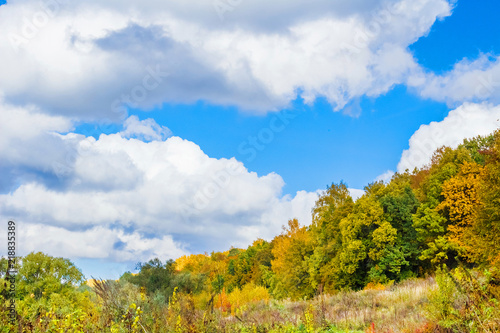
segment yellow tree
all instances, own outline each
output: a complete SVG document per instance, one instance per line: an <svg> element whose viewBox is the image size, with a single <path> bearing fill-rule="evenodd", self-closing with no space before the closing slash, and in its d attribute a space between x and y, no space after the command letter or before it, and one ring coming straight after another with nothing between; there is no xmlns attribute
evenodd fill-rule
<svg viewBox="0 0 500 333"><path fill-rule="evenodd" d="M449 180L457 175L460 169L463 164L472 160L470 152L466 148L462 147L455 149L444 147L437 150L434 154L432 160L431 165L418 172L413 178L419 180L413 185L416 185L415 192L419 198L421 203L413 217L413 223L414 227L417 232L417 240L419 241L421 254L419 257L421 263L421 267L424 271L431 272L439 265L444 263L452 266L456 264L456 257L457 253L454 244L449 241L448 236L448 229L449 221L436 207L444 200L443 191L443 185Z"/></svg>
<svg viewBox="0 0 500 333"><path fill-rule="evenodd" d="M442 194L445 198L435 209L439 211L448 219L448 240L455 245L459 255L473 262L473 255L475 244L473 230L474 223L479 202L479 197L477 192L483 167L477 163L471 162L464 162L456 176L446 181L442 187Z"/></svg>
<svg viewBox="0 0 500 333"><path fill-rule="evenodd" d="M480 184L478 187L478 193L480 202L474 228L474 233L478 240L474 243L475 254L478 261L495 266L500 272L500 129L494 133L494 144L490 147L482 151L486 161L484 169L481 175Z"/></svg>
<svg viewBox="0 0 500 333"><path fill-rule="evenodd" d="M190 255L185 255L175 260L175 270L179 272L184 270L196 273L205 273L204 268L206 269L210 261L210 257L206 254L192 254Z"/></svg>

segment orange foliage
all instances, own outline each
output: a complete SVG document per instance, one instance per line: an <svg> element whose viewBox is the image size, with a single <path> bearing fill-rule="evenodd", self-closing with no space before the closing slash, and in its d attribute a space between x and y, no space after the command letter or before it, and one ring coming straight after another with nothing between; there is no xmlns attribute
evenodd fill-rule
<svg viewBox="0 0 500 333"><path fill-rule="evenodd" d="M448 217L450 224L448 227L449 234L448 238L450 242L457 245L462 255L471 259L471 255L474 245L472 231L475 218L475 213L479 203L479 199L477 191L479 184L481 172L483 168L480 164L466 162L462 165L458 174L444 183L442 189L442 193L445 199L435 208L444 212Z"/></svg>
<svg viewBox="0 0 500 333"><path fill-rule="evenodd" d="M225 290L225 288L223 288L222 292L215 297L214 300L214 307L220 309L221 309L221 311L225 313L229 313L231 310L231 304Z"/></svg>
<svg viewBox="0 0 500 333"><path fill-rule="evenodd" d="M294 242L302 242L306 243L310 242L310 235L308 234L305 226L301 227L297 219L293 219L288 221L289 228L287 229L283 226L283 233L275 238L275 243L274 247L272 251L275 259L272 262L272 268L274 272L281 272L286 271L286 268L292 264L288 259L286 255L289 253L290 248Z"/></svg>

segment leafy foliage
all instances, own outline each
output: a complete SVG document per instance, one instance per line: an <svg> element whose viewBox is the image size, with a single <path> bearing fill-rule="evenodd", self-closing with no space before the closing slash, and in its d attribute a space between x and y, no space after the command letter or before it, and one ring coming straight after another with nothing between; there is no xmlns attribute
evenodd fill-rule
<svg viewBox="0 0 500 333"><path fill-rule="evenodd" d="M372 299L370 304L361 303L366 295L392 291L415 278L435 275L436 287L398 294L400 298L409 299L409 294L418 292L422 297L418 304L426 307L427 317L416 315L414 331L493 331L500 330L498 304L500 277L500 130L489 136L466 140L457 148L442 147L436 151L429 165L419 170L395 174L389 182L375 182L365 187L365 193L354 202L345 183L332 184L320 195L312 212L312 225L305 226L295 219L290 220L282 233L269 241L258 239L245 249L232 248L227 251L191 255L163 262L159 257L137 265L137 273L126 272L118 281L93 281L91 287L84 285L82 273L67 259L51 257L42 253L33 253L18 259L16 287L17 320L26 332L336 332L341 329L375 331L384 314L375 312L381 301ZM342 313L343 319L351 315L351 308L375 311L372 318L352 319L349 325L339 326L343 322L327 316L325 297L336 298L328 313ZM15 329L7 323L10 281L0 286L0 333ZM6 278L7 260L3 257L0 261L0 277ZM398 318L397 309L387 308L384 313L394 311L390 318ZM284 303L301 310L287 309ZM388 306L399 300L393 298ZM362 290L358 294L348 290Z"/></svg>

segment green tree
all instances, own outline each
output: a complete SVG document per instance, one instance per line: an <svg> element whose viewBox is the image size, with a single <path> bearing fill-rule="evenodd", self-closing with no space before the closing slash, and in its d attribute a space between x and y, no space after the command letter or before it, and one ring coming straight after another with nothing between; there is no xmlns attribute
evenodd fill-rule
<svg viewBox="0 0 500 333"><path fill-rule="evenodd" d="M371 278L368 274L375 276L374 270L379 269L377 265L382 258L388 255L387 251L395 245L397 237L397 230L384 218L384 212L379 200L384 194L386 189L382 182L377 182L369 185L365 189L365 195L358 199L355 204L351 213L340 222L340 230L342 237L342 248L335 259L334 274L336 275L337 287L357 289L364 287ZM379 271L378 276L383 280L383 272Z"/></svg>
<svg viewBox="0 0 500 333"><path fill-rule="evenodd" d="M68 259L51 257L41 252L36 253L31 253L20 259L20 267L17 277L18 279L16 287L19 298L31 298L38 300L44 296L49 297L53 294L63 294L72 292L84 281L84 277L81 271Z"/></svg>
<svg viewBox="0 0 500 333"><path fill-rule="evenodd" d="M242 289L245 284L252 282L257 285L267 286L269 284L265 280L262 269L266 270L271 267L272 253L272 244L262 239L258 239L245 250L240 250L236 257L231 257L228 262L228 274L227 279L229 292L235 288Z"/></svg>
<svg viewBox="0 0 500 333"><path fill-rule="evenodd" d="M159 291L165 294L171 294L173 287L171 284L174 274L174 269L175 263L173 260L169 260L164 264L160 259L156 258L144 263L138 263L136 267L139 269L139 273L128 277L128 281L134 284L145 288L148 294L153 294Z"/></svg>
<svg viewBox="0 0 500 333"><path fill-rule="evenodd" d="M386 276L388 279L398 281L418 274L418 270L419 244L417 238L417 232L414 227L413 222L413 214L415 214L420 204L413 191L410 185L410 175L407 173L402 174L396 173L388 185L383 196L379 200L384 212L384 219L388 221L397 232L397 238L394 246L387 248L382 261L378 264L380 268L376 271L385 272L382 276Z"/></svg>
<svg viewBox="0 0 500 333"><path fill-rule="evenodd" d="M16 278L17 304L18 310L21 315L21 325L37 322L48 313L54 319L61 320L76 313L80 313L75 322L60 322L64 327L74 325L81 328L88 315L96 314L95 305L91 302L89 291L80 292L77 288L84 282L84 277L80 270L68 259L52 257L43 253L39 252L29 254L18 261L19 269Z"/></svg>
<svg viewBox="0 0 500 333"><path fill-rule="evenodd" d="M457 175L462 165L466 162L472 162L471 152L462 146L456 149L444 147L437 150L432 159L431 165L419 171L414 175L414 179L420 179L415 189L417 196L420 200L421 204L413 216L414 227L417 232L417 238L420 243L421 256L420 254L421 266L425 271L432 272L440 264L446 264L450 267L456 266L456 259L457 253L455 245L449 239L449 232L448 228L450 221L440 212L438 207L445 198L443 191L443 187L445 182Z"/></svg>
<svg viewBox="0 0 500 333"><path fill-rule="evenodd" d="M333 269L332 265L335 265L334 259L342 248L342 235L340 231L340 222L344 218L351 212L354 204L346 184L341 183L339 184L332 184L318 199L313 210L313 220L310 231L314 247L314 253L308 258L309 273L311 277L312 288L317 289L321 284L325 291L334 291L336 283L336 278L333 273Z"/></svg>
<svg viewBox="0 0 500 333"><path fill-rule="evenodd" d="M493 146L495 142L495 133L487 136L478 136L474 138L470 139L465 139L463 143L459 147L459 149L463 147L469 151L473 161L481 165L485 164L486 160L484 152L490 150Z"/></svg>
<svg viewBox="0 0 500 333"><path fill-rule="evenodd" d="M288 222L288 228L283 227L283 232L273 240L274 246L272 252L274 258L272 261L272 270L275 275L275 280L272 287L272 293L276 298L290 297L295 299L305 297L310 297L314 295L315 290L312 286L308 266L308 257L313 253L313 244L310 237L310 234L304 226L300 226L298 220L294 219Z"/></svg>

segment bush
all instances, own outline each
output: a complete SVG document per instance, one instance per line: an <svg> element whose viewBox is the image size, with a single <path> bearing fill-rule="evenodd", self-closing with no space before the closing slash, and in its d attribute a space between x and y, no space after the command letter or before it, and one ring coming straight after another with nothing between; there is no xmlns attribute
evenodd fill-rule
<svg viewBox="0 0 500 333"><path fill-rule="evenodd" d="M454 332L496 332L500 331L500 310L495 287L496 281L493 280L491 272L487 270L483 272L471 271L462 267L457 268L453 273L448 271L445 266L436 272L436 280L438 287L431 292L427 309L428 315L430 320L437 323L441 327Z"/></svg>

